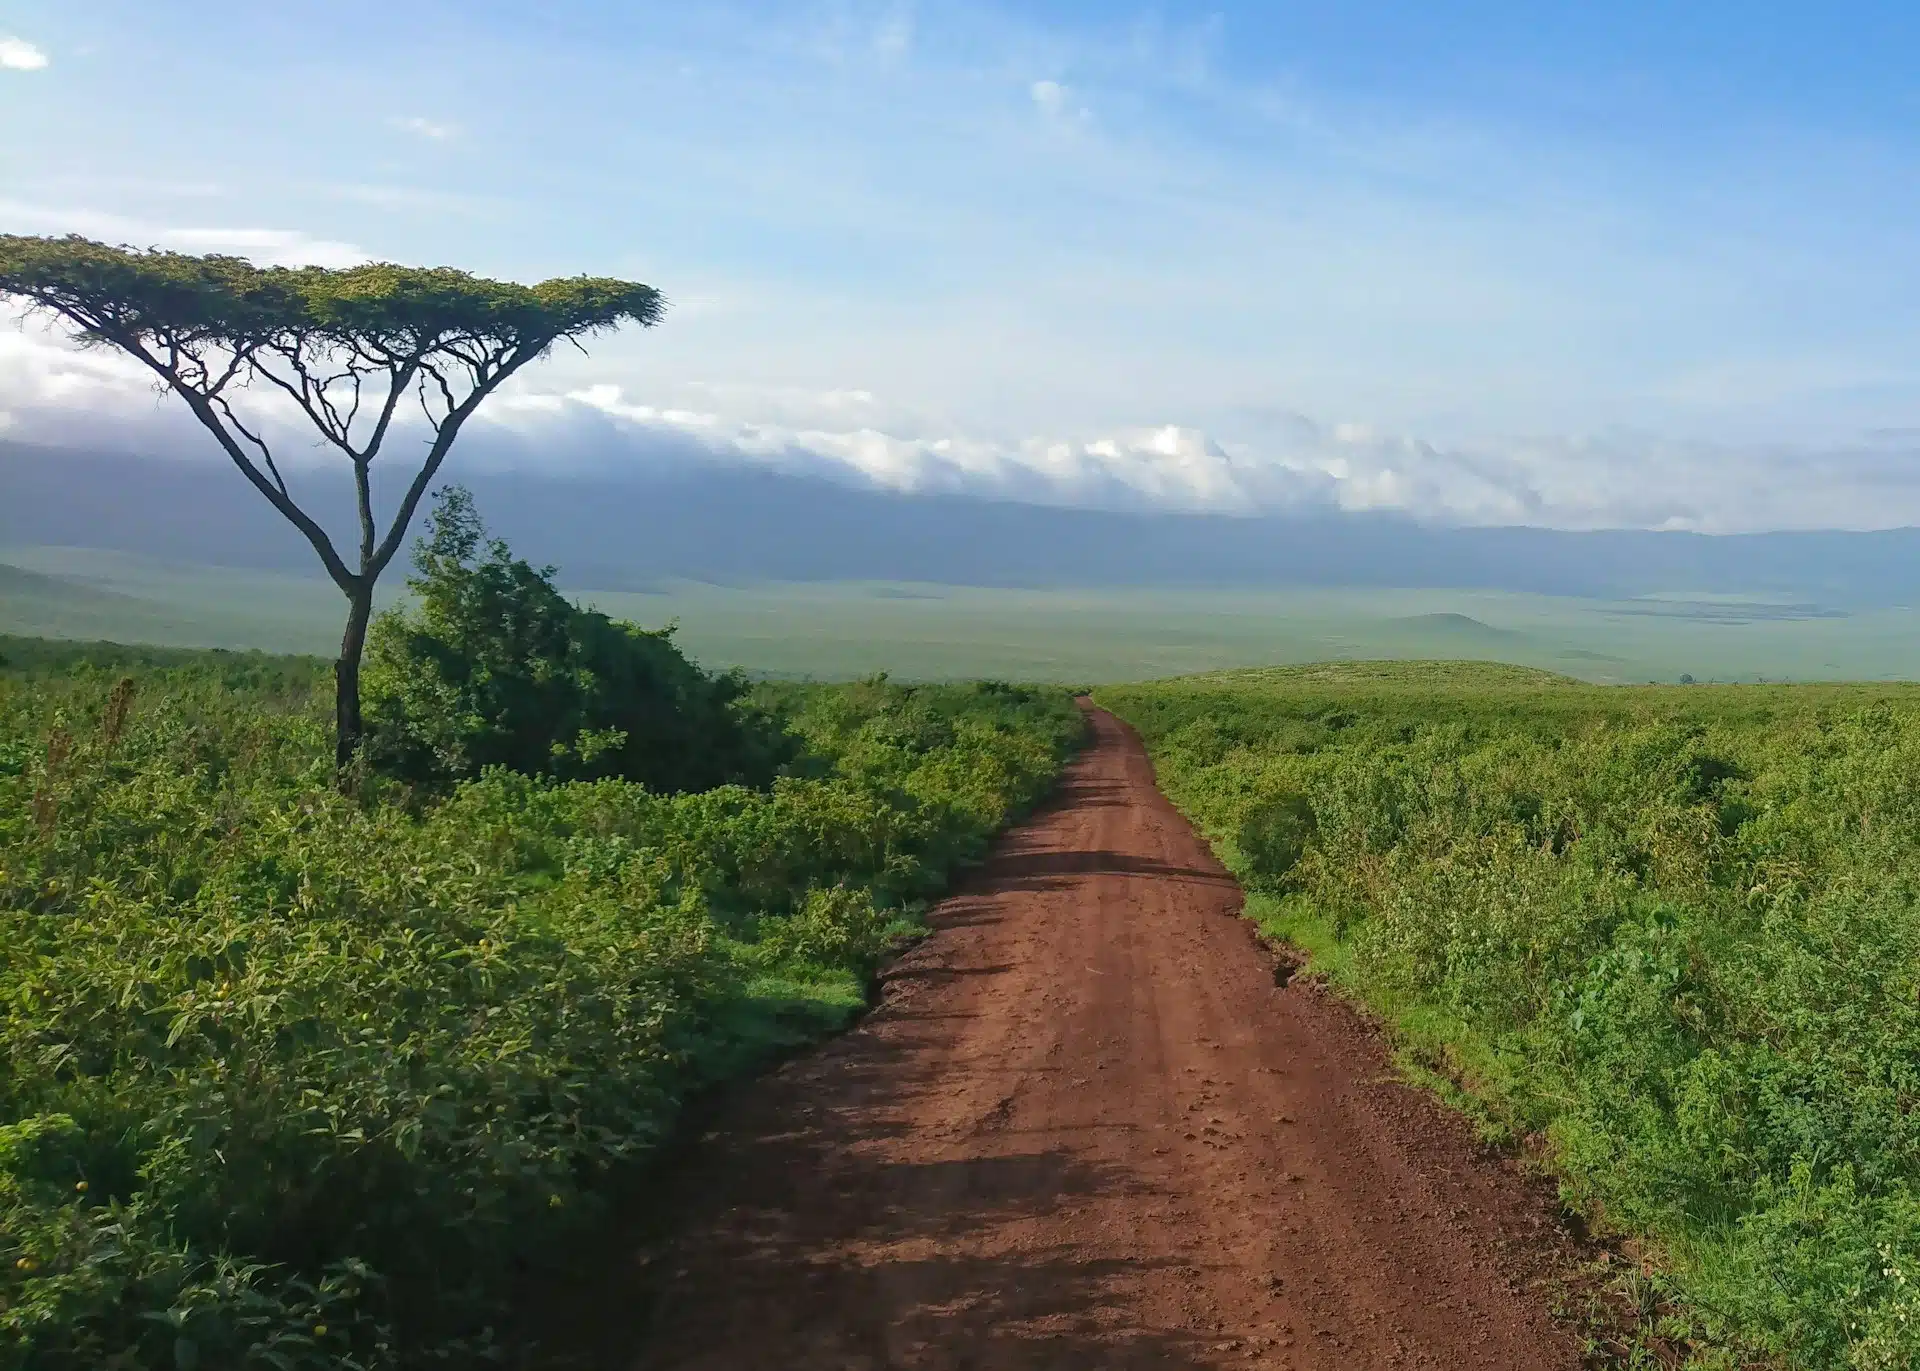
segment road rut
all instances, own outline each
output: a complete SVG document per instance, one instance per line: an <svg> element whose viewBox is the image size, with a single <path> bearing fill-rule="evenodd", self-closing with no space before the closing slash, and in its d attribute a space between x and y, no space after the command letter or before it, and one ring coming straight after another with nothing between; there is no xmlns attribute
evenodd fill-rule
<svg viewBox="0 0 1920 1371"><path fill-rule="evenodd" d="M1545 1312L1558 1235L1548 1202L1429 1097L1395 1082L1376 1036L1339 1000L1309 985L1277 986L1273 960L1250 938L1237 885L1157 790L1140 742L1112 715L1091 711L1092 740L1048 805L1002 839L990 860L932 914L933 933L887 972L881 1004L853 1031L741 1091L673 1172L673 1234L615 1274L620 1328L600 1364L628 1371L704 1369L1011 1371L1015 1368L1575 1368L1576 1344Z"/></svg>

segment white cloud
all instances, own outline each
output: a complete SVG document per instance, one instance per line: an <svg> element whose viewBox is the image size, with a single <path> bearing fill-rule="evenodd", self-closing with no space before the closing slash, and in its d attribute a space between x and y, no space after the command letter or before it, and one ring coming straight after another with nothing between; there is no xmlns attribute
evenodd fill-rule
<svg viewBox="0 0 1920 1371"><path fill-rule="evenodd" d="M161 231L154 243L159 246L190 253L220 253L244 257L260 266L295 266L308 265L336 268L361 264L372 259L364 249L349 243L312 237L299 231L244 228L181 228Z"/></svg>
<svg viewBox="0 0 1920 1371"><path fill-rule="evenodd" d="M1035 80L1030 87L1030 94L1035 104L1050 114L1058 113L1065 103L1066 93L1064 86L1052 80Z"/></svg>
<svg viewBox="0 0 1920 1371"><path fill-rule="evenodd" d="M0 199L0 214L13 232L76 233L106 241L192 253L221 253L245 257L260 266L350 266L371 260L371 254L356 245L292 230L237 227L172 227L85 209L65 209Z"/></svg>
<svg viewBox="0 0 1920 1371"><path fill-rule="evenodd" d="M1027 87L1027 93L1045 121L1057 129L1083 129L1092 123L1092 111L1082 104L1072 86L1055 81L1036 81Z"/></svg>
<svg viewBox="0 0 1920 1371"><path fill-rule="evenodd" d="M390 118L388 122L391 127L434 141L443 141L454 137L459 131L458 125L449 122L437 121L418 116Z"/></svg>
<svg viewBox="0 0 1920 1371"><path fill-rule="evenodd" d="M10 37L0 37L0 69L27 71L43 69L48 66L50 60L45 52L22 38Z"/></svg>
<svg viewBox="0 0 1920 1371"><path fill-rule="evenodd" d="M636 399L612 379L544 390L537 376L487 405L468 441L469 460L564 470L714 462L753 465L909 493L954 493L1056 505L1252 514L1311 508L1403 512L1440 523L1571 528L1678 528L1730 532L1785 528L1878 528L1920 524L1920 430L1892 430L1827 445L1715 443L1625 432L1446 444L1356 421L1325 424L1280 410L1224 418L1218 432L1176 423L1070 435L990 436L915 413L867 390L682 383ZM191 418L136 365L108 350L78 350L33 327L0 331L0 406L9 439L170 455L216 455ZM274 394L256 389L245 402L293 463L327 459ZM396 448L418 434L395 433Z"/></svg>

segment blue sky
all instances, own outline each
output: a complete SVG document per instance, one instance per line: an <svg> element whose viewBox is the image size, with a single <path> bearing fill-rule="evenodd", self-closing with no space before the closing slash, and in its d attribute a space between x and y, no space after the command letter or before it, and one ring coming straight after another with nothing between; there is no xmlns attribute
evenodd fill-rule
<svg viewBox="0 0 1920 1371"><path fill-rule="evenodd" d="M501 431L549 460L643 462L688 452L832 470L907 488L973 489L1035 498L1247 509L1321 500L1464 521L1719 528L1920 521L1920 6L1360 4L1129 8L1117 5L424 3L10 3L1 15L0 228L244 252L269 260L446 262L519 279L585 271L647 279L676 302L661 330L553 360L498 417ZM33 333L0 347L0 412L19 436L96 440L115 414L125 443L162 421L96 359L73 359Z"/></svg>

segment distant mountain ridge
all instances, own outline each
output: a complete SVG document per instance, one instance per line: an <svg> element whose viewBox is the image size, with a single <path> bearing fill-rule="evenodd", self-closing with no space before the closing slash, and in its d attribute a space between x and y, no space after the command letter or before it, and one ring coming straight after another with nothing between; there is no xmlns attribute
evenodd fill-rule
<svg viewBox="0 0 1920 1371"><path fill-rule="evenodd" d="M669 577L720 582L882 580L1002 587L1257 586L1450 587L1615 598L1679 591L1788 596L1840 607L1920 604L1920 529L1739 534L1442 527L1388 515L1321 513L1250 518L1186 513L1126 513L999 502L972 497L903 495L734 465L617 477L462 469L456 458L446 475L470 486L488 523L529 559L557 564L563 585L607 590L640 589ZM306 544L225 464L157 459L0 443L0 544L98 547L201 564L306 569L316 565ZM352 509L345 469L324 468L295 477L310 507L339 529Z"/></svg>

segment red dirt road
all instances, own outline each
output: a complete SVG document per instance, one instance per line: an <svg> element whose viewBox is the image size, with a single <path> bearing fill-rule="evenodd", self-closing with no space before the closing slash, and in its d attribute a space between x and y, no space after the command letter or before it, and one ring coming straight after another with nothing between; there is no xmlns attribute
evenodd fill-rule
<svg viewBox="0 0 1920 1371"><path fill-rule="evenodd" d="M1422 1094L1394 1082L1377 1041L1345 1006L1312 986L1277 987L1272 961L1250 938L1236 885L1154 787L1150 764L1130 730L1096 710L1095 739L1048 806L1006 837L966 890L934 912L934 933L889 971L882 1004L854 1031L744 1090L674 1173L674 1237L638 1258L615 1302L633 1317L600 1364L623 1371L1091 1368L1575 1368L1575 1343L1544 1312L1556 1232L1540 1195L1476 1146L1466 1126Z"/></svg>

